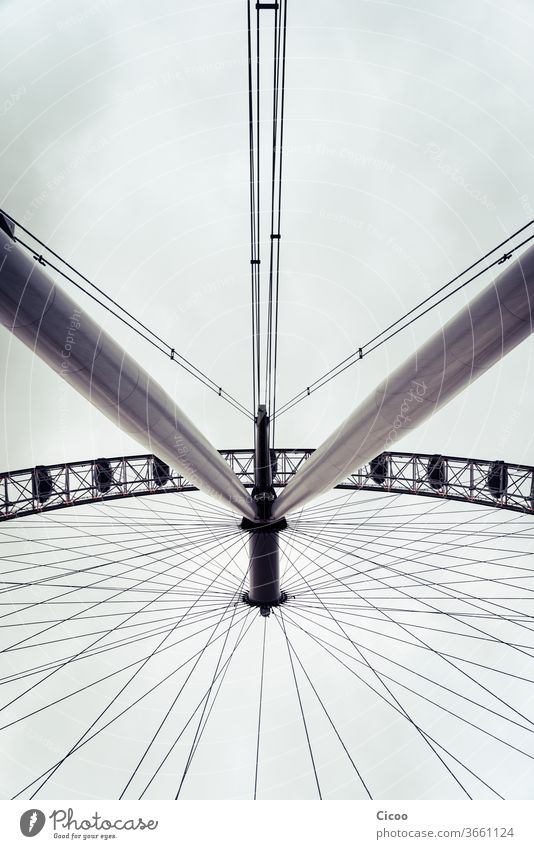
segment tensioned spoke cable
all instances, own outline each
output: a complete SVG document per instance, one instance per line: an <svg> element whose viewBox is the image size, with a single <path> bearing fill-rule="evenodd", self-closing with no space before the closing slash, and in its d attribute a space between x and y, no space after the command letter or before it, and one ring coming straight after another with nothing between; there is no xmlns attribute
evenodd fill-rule
<svg viewBox="0 0 534 849"><path fill-rule="evenodd" d="M334 652L342 654L353 662L365 666L364 663L330 642L307 630L286 614L292 625L300 630L323 648L346 669L367 686L388 704L398 710L395 706L388 701L363 678L359 675L340 658ZM530 759L534 759L534 755L531 755L462 716L414 690L391 676L381 673L385 678L429 703L440 708L446 713L456 718L509 748ZM481 782L497 796L502 799L503 797L460 761L454 758L462 766ZM430 738L437 745L450 755L454 757L435 740Z"/></svg>
<svg viewBox="0 0 534 849"><path fill-rule="evenodd" d="M169 621L174 622L177 615L140 622L130 622L126 620L112 631L106 628L94 631L79 633L73 633L66 636L18 647L12 651L19 652L75 641L94 636L101 635L109 638L113 633L117 638L114 642L107 643L94 652L86 651L82 652L85 657L115 648L130 644L138 640L146 638L159 630L165 630ZM188 626L200 618L204 618L214 610L220 610L224 605L219 600L210 602L206 605L200 605L199 611L189 615L187 623ZM143 611L134 611L129 618L134 618L142 612L151 613L148 608ZM134 635L119 635L118 631L135 631ZM176 615L182 610L182 606L177 606L175 611Z"/></svg>
<svg viewBox="0 0 534 849"><path fill-rule="evenodd" d="M221 685L224 678L237 649L248 633L255 619L251 616L252 612L250 608L244 613L241 625L240 633L232 650L214 679L216 680L221 679ZM160 770L170 756L172 752L193 719L204 703L206 697L207 691L206 691L192 712L179 733L163 758L160 762L149 781L144 788L138 799L142 799L146 792L157 776Z"/></svg>
<svg viewBox="0 0 534 849"><path fill-rule="evenodd" d="M87 552L77 557L67 559L69 563L97 559L103 561L92 566L76 569L72 569L31 581L12 581L0 580L0 596L6 593L11 594L16 589L22 589L30 587L43 587L47 589L51 587L72 587L72 584L58 582L63 579L85 575L102 574L104 567L114 563L114 561L105 559L103 555ZM132 585L137 583L137 578L132 577L131 572L148 572L146 581L150 588L142 591L147 592L157 592L157 587L164 586L170 589L171 584L156 580L153 576L160 576L162 572L137 564L125 572L105 575L102 580L114 581L120 577L122 581L130 581ZM40 563L33 561L25 561L25 565L8 571L3 575L18 574L27 571L34 572L37 567L46 570L63 570L66 560ZM153 548L134 556L143 557L171 550L171 544L174 555L180 553L179 540L182 546L181 535L164 540L169 544L162 548ZM211 536L206 535L195 543L198 550L198 556L202 555L202 546L215 540L220 543L236 538L236 533L232 532L225 535L210 534ZM141 546L119 546L119 550L139 552L139 548L143 548L148 544L143 542ZM78 551L80 548L59 548L43 542L52 550L64 552ZM186 571L182 564L172 564L177 571ZM92 585L75 585L81 589L89 589ZM169 556L163 556L159 562L169 562ZM209 564L205 564L207 573L213 572ZM134 558L131 554L129 558L124 558L123 562ZM116 587L105 586L106 591ZM201 580L191 582L202 585ZM13 562L12 558L6 558L7 562ZM193 547L190 540L190 551ZM107 553L114 554L113 550Z"/></svg>
<svg viewBox="0 0 534 849"><path fill-rule="evenodd" d="M210 714L206 714L212 690L215 684L229 636L230 629L228 629L223 640L209 687L208 687L200 717L195 732L182 774L178 788L175 796L175 800L179 799L184 783L192 763L194 756L199 744L208 719ZM240 595L246 578L246 573L239 588ZM236 607L234 606L231 623L233 623L236 611ZM216 698L220 689L214 694Z"/></svg>
<svg viewBox="0 0 534 849"><path fill-rule="evenodd" d="M217 679L226 644L226 639L225 639L220 652L210 685L206 694L204 703L199 721L194 736L178 789L175 797L176 801L180 796L183 785L191 765L194 756L196 752L217 698L227 671L226 669L208 711L209 701L212 689ZM250 561L238 590L239 597L242 597L242 590L250 570ZM230 661L233 656L233 651L230 656Z"/></svg>
<svg viewBox="0 0 534 849"><path fill-rule="evenodd" d="M94 554L93 550L87 552L81 550L88 547L89 543L82 546L58 546L51 542L44 540L34 540L26 539L25 542L41 546L54 553L63 552L68 556L69 563L86 560L97 559L103 562L93 567L85 569L71 569L59 576L48 577L30 582L33 585L43 585L58 577L65 577L90 572L96 569L100 569L106 565L114 565L116 560L107 559L102 553ZM182 547L191 549L191 541L184 541L181 533L177 533L174 538L163 538L166 544L161 547L153 548L149 551L121 558L123 563L138 558L171 550L171 542L173 553L179 553ZM227 540L231 537L238 538L235 530L231 532L211 532L203 531L202 535L197 536L194 547L199 548L206 543L210 542ZM7 575L31 569L37 566L43 566L47 568L61 568L66 560L42 564L33 562L12 570L1 573ZM137 565L134 569L147 571L154 575L158 575L159 571L148 569L150 563L168 561L169 557L162 557L157 561L151 560L145 565ZM137 552L148 544L143 542L140 546L134 546L130 543L123 545L118 544L119 549L129 552ZM76 557L71 557L74 551L83 551ZM12 557L4 558L9 562L16 562ZM101 543L96 543L91 549L98 547ZM119 577L119 575L111 575L107 578ZM36 552L36 556L40 556L43 552ZM180 568L180 564L176 564L176 569ZM22 556L29 556L24 551ZM116 553L113 548L110 553ZM103 543L107 542L103 538Z"/></svg>
<svg viewBox="0 0 534 849"><path fill-rule="evenodd" d="M88 585L76 587L65 592L44 600L25 605L25 606L15 611L11 611L0 615L0 619L5 618L16 613L18 615L25 611L44 604L49 604L53 601L72 595L82 590L86 590L100 584L109 579L109 575L104 577ZM181 582L190 581L192 576L197 574L206 566L202 562L199 567L191 572L188 572L181 580ZM95 603L80 611L71 618L76 618L79 614L84 613L91 609L95 608L112 599L108 598ZM115 596L119 596L125 593L132 592L136 585L121 589ZM180 566L194 559L199 559L197 554L195 554L181 561ZM176 564L173 564L159 574L165 574L176 568ZM137 583L139 587L150 579L144 578ZM113 577L120 577L132 570L127 568L124 573L120 573ZM212 548L208 549L208 552L214 548L219 549L222 543L218 542ZM141 555L135 555L131 558L124 558L124 562L129 559L134 559ZM231 543L240 541L237 539ZM204 551L203 554L208 553ZM158 561L153 560L154 563Z"/></svg>
<svg viewBox="0 0 534 849"><path fill-rule="evenodd" d="M0 209L3 214L51 256L60 262L62 266L74 274L78 280L76 280L48 258L43 257L37 248L25 242L18 236L13 236L13 240L29 251L40 265L48 267L85 294L109 313L184 370L240 412L251 418L250 411L235 398L173 347L110 296L100 287L89 279L16 220L12 216ZM90 287L94 292L89 291L80 281ZM92 293L97 292L98 296Z"/></svg>
<svg viewBox="0 0 534 849"><path fill-rule="evenodd" d="M215 538L214 528L207 523L205 519L201 519L199 514L197 512L195 501L189 498L184 493L184 498L190 509L197 513L197 517L200 521L203 528L198 531L199 534L203 530L205 534L211 534ZM184 529L181 529L181 535L185 542L194 543L195 539L195 535L194 533L190 536L186 533ZM229 568L228 574L232 580L239 581L239 577ZM234 534L238 531L235 525L229 532ZM147 510L152 510L152 505L147 505ZM206 571L213 572L209 566ZM169 527L172 527L172 523L168 522ZM158 511L152 511L157 515L158 515ZM220 530L218 534L222 533Z"/></svg>
<svg viewBox="0 0 534 849"><path fill-rule="evenodd" d="M207 712L198 738L193 751L193 755L195 754L200 742L201 737L213 711L214 707L231 664L237 646L234 647L229 654L228 661L221 670L221 674L217 676L219 679L217 689L213 697L209 708ZM243 621L241 628L241 630L236 642L240 642L240 636L249 617L247 616ZM252 611L250 615L251 619L250 626L252 626L254 619ZM250 630L248 627L246 631Z"/></svg>
<svg viewBox="0 0 534 849"><path fill-rule="evenodd" d="M425 642L422 638L417 635L412 634L407 626L403 625L397 620L392 617L385 611L374 605L373 601L368 599L368 604L373 607L378 611L394 625L419 641L463 676L479 687L514 713L519 716L527 722L534 725L532 720L497 694L487 687L480 681L453 662L450 658L446 657L434 647ZM310 587L316 597L332 617L340 629L341 627L339 620L335 618L328 607L324 603L319 595ZM498 640L502 643L515 651L520 652L532 658L531 654L504 640ZM346 587L357 596L360 600L364 600L362 596L355 590L338 578L339 582ZM474 628L484 634L487 633L470 623L465 623L466 627ZM421 604L426 605L429 603L424 599L417 599ZM412 600L416 600L407 594L401 592ZM432 610L438 610L431 605L428 605ZM343 628L342 630L346 637L350 640ZM452 614L446 613L447 617ZM381 579L375 578L378 582Z"/></svg>
<svg viewBox="0 0 534 849"><path fill-rule="evenodd" d="M476 601L484 601L498 607L503 608L509 612L521 613L507 606L502 605L491 599L481 599L466 593L460 597L453 596L445 591L442 591L439 583L432 583L441 593L441 597L447 599L453 599L460 598L464 603L472 606L476 609L487 610L473 603ZM448 611L444 611L431 605L427 605L428 597L419 596L415 597L402 591L400 587L388 583L382 579L375 576L374 580L391 590L395 590L401 595L417 603L424 604L431 612L453 617L456 616ZM354 593L363 601L372 604L374 599L373 597L366 597L357 593L352 582L343 581L336 575L328 571L325 567L322 567L327 575L334 577L335 582ZM405 576L405 573L397 571L391 566L385 565L376 567L381 569L393 571L396 578L399 575ZM425 587L429 584L424 581L420 581L419 585ZM328 558L328 562L338 562L333 558ZM506 621L510 621L501 614L500 618ZM314 550L320 553L325 553L316 547ZM327 549L331 551L334 547L330 544ZM532 631L528 627L518 623L527 630ZM308 547L312 547L311 544L303 551L304 555ZM316 587L314 586L313 592L316 593ZM484 635L487 632L481 631ZM376 561L368 561L373 563ZM506 641L503 642L508 645Z"/></svg>
<svg viewBox="0 0 534 849"><path fill-rule="evenodd" d="M231 600L223 610L220 620L216 622L214 627L210 634L202 652L197 657L187 676L153 734L151 739L142 754L121 793L118 799L122 799L131 784L159 734L183 692L186 686L202 659L206 649L223 620L225 615L228 611L232 602ZM234 603L230 619L230 623L225 633L223 644L224 647L230 631L233 625L237 608Z"/></svg>
<svg viewBox="0 0 534 849"><path fill-rule="evenodd" d="M104 731L162 685L194 659L203 649L202 647L193 655L174 669L158 682L150 687L147 691L135 699L101 727L77 744L72 753L73 754L93 740L96 736ZM60 760L46 770L12 797L13 800L22 794L63 762ZM165 648L160 649L161 653L173 648L177 644L173 644ZM247 618L249 611L243 611L242 618ZM101 679L110 678L117 674L117 671ZM213 642L223 638L224 633L216 637ZM127 668L136 665L139 661L131 664ZM84 687L77 692L80 692L88 687Z"/></svg>
<svg viewBox="0 0 534 849"><path fill-rule="evenodd" d="M440 507L443 502L438 502L434 504L431 502L427 510L420 509L419 513L419 517L424 516L425 518L430 514L435 513ZM403 528L407 526L411 523L412 516L402 517L403 521L397 526L397 529ZM370 521L369 517L364 517L356 527L358 529L366 524ZM371 544L378 541L381 535L377 533L371 540L367 540L365 544ZM459 527L470 522L469 516L459 523L454 527ZM380 506L378 506L371 517L374 518L380 513ZM400 493L393 498L393 502L396 502L403 497ZM396 546L391 546L390 551L396 551ZM323 526L321 533L328 523L328 519ZM320 534L318 532L315 539L319 538ZM432 532L426 536L433 537ZM366 560L361 555L361 559ZM375 568L381 568L380 565Z"/></svg>
<svg viewBox="0 0 534 849"><path fill-rule="evenodd" d="M168 607L157 607L158 619L153 621L161 621L161 614L180 609L180 604L185 602L193 593L189 592L182 592L179 603L175 602L171 603L163 601L163 603L167 603ZM116 618L121 615L125 615L123 611L116 610L111 612L93 614L78 617L78 622L96 619ZM211 605L219 603L222 604L226 599L235 594L230 592L222 593L214 592L210 593L211 600L208 600L200 607L208 609ZM32 621L31 625L50 624L60 621L59 619L47 619L43 620ZM22 622L0 626L2 628L22 628L27 627L27 623ZM139 611L137 613L141 616L145 613L152 615L152 611Z"/></svg>
<svg viewBox="0 0 534 849"><path fill-rule="evenodd" d="M261 726L262 715L263 697L264 674L265 660L266 631L267 621L267 617L264 617L263 628L262 650L261 655L261 662L260 681L258 707L258 716L255 759L254 788L253 795L253 799L257 800L258 774L260 748Z"/></svg>
<svg viewBox="0 0 534 849"><path fill-rule="evenodd" d="M250 174L249 178L250 188L250 261L251 283L251 296L250 300L252 325L252 410L257 409L259 387L257 385L256 326L256 204L255 177L256 173L254 159L254 114L252 72L252 40L250 6L250 0L247 1L247 22L248 70L248 102L249 164Z"/></svg>
<svg viewBox="0 0 534 849"><path fill-rule="evenodd" d="M508 571L521 572L532 572L528 567L518 565L516 561L532 556L534 551L507 548L510 553L502 555L502 547L485 545L472 539L464 542L443 540L440 545L439 557L446 561L450 569L455 571L466 565L481 565L481 560L463 553L467 550L478 554L482 552L487 559L507 572L502 580L523 579L517 575L510 575ZM354 557L362 559L358 551L364 551L375 556L389 556L391 541L395 541L396 547L411 553L405 559L416 564L421 558L436 556L436 552L415 547L427 542L428 537L421 539L422 530L407 536L402 536L394 531L385 531L388 542L371 539L361 532L357 534L350 529L344 532L324 532L321 536L322 540L336 544L351 542L354 546L353 553ZM295 530L295 535L307 540L312 535L311 529L305 530ZM432 536L454 535L455 531L442 530L432 530ZM430 567L418 571L414 574L422 574L430 571ZM367 580L365 576L360 580L363 584ZM466 537L465 531L458 536ZM498 534L493 539L499 539Z"/></svg>
<svg viewBox="0 0 534 849"><path fill-rule="evenodd" d="M375 667L371 664L366 655L354 643L348 635L345 630L322 601L320 596L316 596L318 600L323 606L325 610L331 617L347 640L354 646L361 658L378 681L398 707L407 720L411 723L431 750L442 764L453 779L467 796L468 798L472 798L469 793L460 780L436 749L432 742L430 737L416 724L406 709L401 704L397 697L393 693L387 684L386 685Z"/></svg>
<svg viewBox="0 0 534 849"><path fill-rule="evenodd" d="M375 509L371 506L361 510L360 507L377 503L382 505L379 509L380 515L393 521L400 514L402 518L409 518L411 514L406 512L410 506L418 511L415 515L418 519L421 515L421 510L426 506L442 506L442 515L450 515L459 514L472 516L483 515L489 515L495 513L495 508L485 505L465 503L459 506L455 502L443 501L438 501L434 498L417 495L417 504L406 505L408 493L380 493L374 497L361 500L354 499L362 493L355 490L346 490L338 488L343 494L332 500L332 504L328 508L328 500L322 502L315 507L305 506L302 520L320 521L334 514L345 518L345 511L350 510L353 516L367 522L372 518L365 514ZM338 502L345 497L345 504L340 506ZM288 521L293 521L294 514L289 514Z"/></svg>
<svg viewBox="0 0 534 849"><path fill-rule="evenodd" d="M77 618L81 613L85 613L102 605L134 590L139 589L151 579L144 577L135 582L133 586L128 586L118 590L111 590L115 594L93 603L68 617L61 620L59 625ZM109 580L109 576L107 576L87 585L81 585L67 591L51 598L20 608L15 612L18 614L33 607L45 604L49 604L53 601L79 592L103 583L104 581ZM175 587L180 586L183 582L190 581L191 577L205 568L205 564L201 562L199 566L176 582ZM34 638L49 631L56 626L52 625L35 634L30 635ZM176 568L174 563L159 573L163 576ZM222 546L223 550L227 550L233 543L240 542L239 537L237 540L233 539L226 546ZM162 598L165 593L170 591L166 588L163 593L159 593L158 598ZM220 550L222 544L219 542L214 548ZM110 592L109 588L103 587L99 588L106 592ZM194 555L188 560L199 559L198 555ZM5 647L2 651L12 648L16 644ZM3 618L10 614L3 614L0 618Z"/></svg>
<svg viewBox="0 0 534 849"><path fill-rule="evenodd" d="M176 500L176 492L166 494L158 492L150 495L150 500L134 499L129 501L128 508L129 513L148 513L148 504L156 504L159 515L169 515L176 519L182 515L188 520L189 512L181 503L181 499L186 493L180 492L180 499ZM203 500L200 492L194 492L198 512L206 516L211 521L215 519L234 521L237 514L217 504ZM116 501L105 502L106 512L116 510L119 506ZM104 505L97 503L91 506L99 509L103 509Z"/></svg>
<svg viewBox="0 0 534 849"><path fill-rule="evenodd" d="M442 651L441 654L445 657L475 666L480 669L530 684L534 684L534 679L500 668L449 652ZM426 647L393 635L357 624L338 617L340 624L345 624L352 628L368 632L378 636L382 639L388 639L395 643L425 650ZM306 605L292 604L291 609L315 625L337 636L336 632L329 628L322 622L316 621L330 618L318 612L318 608L311 608ZM515 720L510 717L506 717L507 721L531 733L532 729ZM496 715L505 717L497 711L486 706L485 709ZM456 695L460 698L477 703L458 692ZM409 671L418 676L425 677L411 668ZM434 681L438 686L448 689L443 685ZM454 635L464 637L463 633ZM394 661L387 655L388 660Z"/></svg>
<svg viewBox="0 0 534 849"><path fill-rule="evenodd" d="M283 632L290 647L319 703L340 743L344 750L353 768L369 799L373 798L366 783L363 778L337 728L331 716L319 694L293 644L284 629ZM275 618L277 624L282 628L277 616Z"/></svg>
<svg viewBox="0 0 534 849"><path fill-rule="evenodd" d="M285 565L280 577L280 583L285 585L285 578L291 563L290 558L286 555L287 548L296 532L296 525L290 525L289 532L279 533L279 546L281 551L285 556ZM301 508L301 513L302 511L304 508Z"/></svg>
<svg viewBox="0 0 534 849"><path fill-rule="evenodd" d="M276 389L276 377L274 365L277 357L277 344L279 301L279 280L281 224L282 170L285 76L286 40L287 32L287 0L281 0L279 7L275 7L273 45L273 79L271 191L270 240L267 335L267 348L265 370L265 403L268 409L274 411L274 400ZM271 438L274 445L274 430Z"/></svg>
<svg viewBox="0 0 534 849"><path fill-rule="evenodd" d="M6 730L11 727L18 724L63 702L74 696L113 678L125 672L141 663L145 660L150 657L152 653L149 653L105 675L62 696L57 697L48 703L32 710L1 726L0 731ZM184 636L167 646L165 646L155 652L154 656L158 656L167 652L193 639L213 626L210 624L204 624L203 627ZM175 672L179 671L185 665L196 657L197 651L192 656L181 665L176 668ZM160 684L153 686L146 694L152 693ZM218 614L218 613L206 618L207 623Z"/></svg>
<svg viewBox="0 0 534 849"><path fill-rule="evenodd" d="M352 493L349 493L341 503L342 504L337 505L339 511L342 507L347 505L351 501L352 497ZM319 537L321 532L323 532L329 521L332 517L331 516L324 521L321 528L317 530L315 538ZM291 569L296 569L296 563L290 559ZM380 507L377 507L373 514L373 518L380 511ZM361 524L364 524L369 519L366 517L361 520ZM401 496L396 496L393 500L395 501ZM337 512L333 514L336 516ZM288 588L291 589L290 585Z"/></svg>
<svg viewBox="0 0 534 849"><path fill-rule="evenodd" d="M394 537L398 539L418 539L418 534L425 533L426 537L437 534L459 537L472 536L475 540L470 540L469 545L483 546L487 550L501 550L491 549L486 545L495 539L514 538L529 540L534 538L529 532L529 526L521 527L499 532L492 530L506 523L507 527L519 522L526 522L527 517L523 516L501 519L496 522L476 522L462 511L463 520L452 524L450 520L440 521L439 516L458 515L457 511L450 513L441 509L436 517L430 515L430 520L423 522L417 520L429 517L429 511L422 510L417 514L402 515L398 517L401 521L388 520L386 515L383 521L349 521L347 517L340 520L329 519L322 533L338 535L348 534L354 536L356 530L360 532L362 540L368 541L366 534L381 531L381 535L372 537L371 542L379 542L382 536ZM316 527L319 520L313 521L291 523L298 531L308 532ZM463 545L455 539L453 543L446 541L446 547ZM399 534L401 530L411 536L402 538ZM513 553L524 549L507 549ZM491 515L494 511L490 509L485 515ZM457 530L468 525L468 530ZM439 507L434 507L434 513Z"/></svg>
<svg viewBox="0 0 534 849"><path fill-rule="evenodd" d="M476 575L463 569L465 563L484 566L482 561L460 554L452 554L447 551L439 554L445 560L461 560L461 563L447 563L446 569L454 571L455 575L465 576L467 580L460 578L447 581L434 581L428 580L424 583L429 586L439 585L439 587L461 585L473 583L492 583L518 590L523 593L534 593L534 587L520 586L511 582L508 575L497 577L488 574ZM432 556L432 552L424 552L403 543L403 551L417 552L403 557L404 562L426 565L425 558ZM346 542L347 538L345 534L338 536L326 534L320 544L329 549L332 545L335 550L349 554L354 553L349 549L339 548L341 542ZM407 574L402 572L403 577L412 579L408 584L394 584L394 589L418 587L420 583L414 582L412 578L442 568L438 566L428 566L428 568ZM494 559L492 565L527 572L522 576L514 576L513 580L528 580L534 577L532 569L511 564L506 564ZM353 584L365 584L374 580L365 574L352 581ZM507 557L508 560L532 556L533 552L518 552ZM384 553L370 546L364 539L366 551L375 556L380 556ZM326 586L331 586L331 582L318 582L317 586L323 590ZM465 550L468 546L467 542L461 545L455 543L451 546ZM482 546L479 550L498 550ZM306 538L310 535L302 532L298 535ZM365 559L356 553L353 555L360 560ZM373 587L366 587L367 592L373 591ZM387 569L387 563L379 568ZM366 562L377 562L365 558ZM444 543L447 547L450 543Z"/></svg>
<svg viewBox="0 0 534 849"><path fill-rule="evenodd" d="M476 601L484 602L493 606L514 614L521 614L516 609L502 604L491 598L483 599L478 596L474 596L464 590L459 590L462 594L461 599L467 604L471 604L475 609L479 609L487 612L487 609L473 603ZM394 568L394 564L379 564L374 560L360 556L365 562L373 564L373 570L368 570L368 572L385 570L393 573L394 578L400 577L405 578L406 574L402 571ZM430 583L426 580L421 579L417 577L417 573L410 573L416 580L415 586L432 586L436 588L440 594L446 598L457 598L443 589L443 583L437 582ZM381 585L402 594L408 598L415 600L414 597L406 593L402 593L402 587L397 584L391 584L375 575L372 579ZM344 556L351 555L352 551L329 543L326 547L329 551L336 550ZM329 572L322 567L318 567L329 577L333 577L335 581L340 581L336 573ZM422 570L433 572L440 571L440 566L434 566L430 564L428 570ZM329 562L339 562L333 558L329 558ZM507 620L507 617L500 614L501 619ZM423 597L418 597L418 601L423 601ZM525 625L521 625L527 630L531 630ZM489 575L487 581L491 583L491 578ZM318 546L322 544L314 540ZM351 581L350 587L353 588L353 582ZM316 552L321 549L315 548ZM350 586L346 582L345 586ZM411 558L403 558L408 560Z"/></svg>
<svg viewBox="0 0 534 849"><path fill-rule="evenodd" d="M250 196L250 246L253 392L254 411L263 400L268 410L275 401L279 306L282 181L282 162L287 24L287 0L271 5L256 4L255 38L253 38L252 3L248 0L247 5L248 89ZM260 106L263 99L260 78L263 73L263 58L260 53L266 28L272 36L272 83L270 165L270 207L266 222L270 227L269 265L264 288L261 270L261 207L260 198L262 162ZM260 27L260 21L269 16L269 22L265 28ZM270 12L274 12L271 25Z"/></svg>
<svg viewBox="0 0 534 849"><path fill-rule="evenodd" d="M34 798L35 796L50 779L63 764L73 752L75 747L82 741L130 684L152 659L155 651L161 647L175 630L186 615L187 614L183 614L173 627L170 633L165 635L151 654L129 678L126 683L122 685L120 689L95 719L82 735L74 746L71 747L67 753L61 760L43 780L33 792L30 798ZM189 608L193 609L196 603L196 599ZM226 569L226 566L222 566L221 573ZM199 598L201 598L207 590L205 590Z"/></svg>
<svg viewBox="0 0 534 849"><path fill-rule="evenodd" d="M528 222L457 275L430 295L417 304L406 313L335 366L314 381L286 402L280 409L277 415L281 415L348 369L379 348L402 331L408 328L421 318L491 269L506 262L516 252L534 239L534 233L512 247L509 246L509 242L534 224L534 219ZM426 305L504 246L507 251L500 257L492 261L465 281L430 305Z"/></svg>
<svg viewBox="0 0 534 849"><path fill-rule="evenodd" d="M310 759L312 766L314 777L319 799L322 799L322 795L314 756L303 706L297 677L293 661L292 650L288 639L283 615L282 608L279 609L281 624L285 638L293 679L295 686L302 721L307 743ZM273 612L276 616L276 612L273 609Z"/></svg>
<svg viewBox="0 0 534 849"><path fill-rule="evenodd" d="M287 0L284 0L283 9L282 61L281 81L280 116L280 142L279 165L278 200L277 235L281 233L282 182L283 160L284 121L285 89L286 38L287 34ZM276 411L277 370L278 364L278 337L279 315L279 291L280 269L280 249L279 240L277 240L276 266L275 277L275 302L273 322L273 332L274 336L272 373L272 444L275 445Z"/></svg>
<svg viewBox="0 0 534 849"><path fill-rule="evenodd" d="M405 556L402 560L402 564L413 563L425 567L408 573L396 570L390 576L382 575L389 581L396 581L400 578L410 579L408 583L395 583L390 585L390 589L411 588L421 585L420 575L430 575L424 582L426 587L460 586L465 584L480 583L493 583L499 586L511 586L521 592L524 598L525 587L509 583L509 576L475 575L461 571L465 561L484 568L483 560L477 561L459 554L453 555L441 552L439 556L446 561L445 565L428 564L426 558L431 557L436 558L438 554L421 552L416 556ZM359 586L362 592L378 592L381 598L387 598L381 586L372 586L374 579L373 573L387 570L387 565L363 556L345 548L340 548L340 542L331 540L327 544L316 542L326 551L337 551L341 556L331 561L341 564L339 568L328 572L330 579L316 580L315 586L324 592L335 586L336 574L343 574L355 586ZM494 560L493 565L517 572L523 572L527 574L513 576L515 581L528 581L534 577L531 568ZM463 575L468 577L456 578L440 581L433 581L431 577L444 568L452 575ZM302 592L302 584L293 583L290 589ZM366 547L370 554L380 557L383 553ZM373 563L372 568L360 569L362 563ZM354 559L350 567L343 560L350 556ZM526 554L519 553L506 559L523 558ZM321 570L314 569L307 577L311 577ZM494 599L507 598L493 595L488 603ZM346 573L349 568L356 571L351 575ZM295 538L300 539L301 535L297 534ZM394 561L392 567L399 561Z"/></svg>
<svg viewBox="0 0 534 849"><path fill-rule="evenodd" d="M71 662L75 662L92 658L100 654L107 653L115 649L127 646L131 646L155 636L171 632L177 620L173 617L171 623L163 627L158 627L147 633L130 637L126 639L107 644L77 657L65 659ZM38 673L45 670L55 669L59 666L64 666L63 657L58 660L41 666L34 669L26 670L13 677L8 681L2 681L1 684L14 682ZM220 613L221 606L214 612L210 615L204 612L197 615L189 615L188 620L186 625L182 625L182 629L207 621Z"/></svg>
<svg viewBox="0 0 534 849"><path fill-rule="evenodd" d="M78 652L72 657L65 661L62 665L46 674L43 678L33 684L13 699L0 707L0 712L6 709L16 701L42 683L70 663L76 658L93 648L103 638L102 636ZM210 584L195 600L189 609L193 609L196 603L202 598L209 588ZM174 625L173 630L182 622L187 613L186 611ZM144 610L152 604L152 599L142 606ZM112 633L116 630L117 626L113 626L107 633ZM72 616L68 618L64 621L68 621L75 617L76 613ZM226 568L226 565L220 570L222 574ZM137 614L135 613L129 615L128 619ZM213 578L212 583L216 580L217 576ZM136 674L141 670L137 670ZM177 585L180 583L178 580ZM163 597L164 593L161 594Z"/></svg>
<svg viewBox="0 0 534 849"><path fill-rule="evenodd" d="M362 678L360 680L368 686L378 695L391 707L393 708L410 723L437 758L445 768L449 774L469 799L473 798L457 776L436 749L436 745L466 769L469 769L463 764L416 723L394 694L389 686L385 684L380 674L370 662L363 652L349 637L341 626L339 626L342 633L357 651L363 663L377 679L380 684L386 691L391 701ZM332 616L333 621L338 625L336 618ZM325 605L325 610L328 610Z"/></svg>
<svg viewBox="0 0 534 849"><path fill-rule="evenodd" d="M530 734L534 734L534 729L523 724L458 691L447 686L441 682L419 672L415 669L393 659L390 655L386 655L358 641L357 645L362 649L378 657L443 690L452 694L457 698L470 703L525 731ZM423 650L431 650L426 646L422 645L379 631L362 627L338 617L337 621L342 624L372 633L386 639ZM310 615L303 613L299 606L295 605L291 609L302 618L315 625L331 633L335 636L339 636L334 630L328 627L323 622L318 623L317 618L329 619L325 614L320 614L316 611L308 611ZM495 672L501 671L486 664L479 664L482 668ZM512 675L519 680L534 684L534 680ZM439 652L444 657L456 657L449 653ZM350 642L357 642L352 638Z"/></svg>

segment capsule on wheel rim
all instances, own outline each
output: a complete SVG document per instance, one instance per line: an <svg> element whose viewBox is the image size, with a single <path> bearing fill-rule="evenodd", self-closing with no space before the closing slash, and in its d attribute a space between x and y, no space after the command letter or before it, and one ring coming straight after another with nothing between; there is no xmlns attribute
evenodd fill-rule
<svg viewBox="0 0 534 849"><path fill-rule="evenodd" d="M487 488L491 496L496 500L500 500L506 494L508 486L508 473L507 464L503 461L495 461L489 465L487 479Z"/></svg>
<svg viewBox="0 0 534 849"><path fill-rule="evenodd" d="M382 453L370 461L369 466L369 475L375 484L383 486L390 475L390 462L389 457L386 453Z"/></svg>
<svg viewBox="0 0 534 849"><path fill-rule="evenodd" d="M430 486L435 490L443 489L447 484L447 471L446 462L442 455L432 455L429 459L427 465L427 480Z"/></svg>

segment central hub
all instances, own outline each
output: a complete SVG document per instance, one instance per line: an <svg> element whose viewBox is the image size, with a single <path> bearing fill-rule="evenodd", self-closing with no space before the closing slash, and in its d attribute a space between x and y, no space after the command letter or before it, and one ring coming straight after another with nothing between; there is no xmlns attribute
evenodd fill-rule
<svg viewBox="0 0 534 849"><path fill-rule="evenodd" d="M251 521L244 518L241 524L242 529L249 531L249 588L246 594L246 601L253 606L259 606L262 610L263 615L268 615L271 606L280 604L282 599L279 582L279 532L287 527L286 519L271 521L271 506L277 497L273 485L273 458L270 446L269 418L265 406L260 405L255 421L254 486L252 492L252 496L257 506L257 521ZM268 609L264 614L263 608Z"/></svg>
<svg viewBox="0 0 534 849"><path fill-rule="evenodd" d="M277 607L283 604L288 600L288 596L286 592L282 591L277 602L262 603L251 600L248 592L245 592L242 597L242 601L252 607L259 607L261 615L265 617L269 617L272 607Z"/></svg>
<svg viewBox="0 0 534 849"><path fill-rule="evenodd" d="M279 602L281 595L279 583L279 546L278 531L272 531L268 527L251 531L249 541L249 596L251 603L258 605L267 604L275 604Z"/></svg>

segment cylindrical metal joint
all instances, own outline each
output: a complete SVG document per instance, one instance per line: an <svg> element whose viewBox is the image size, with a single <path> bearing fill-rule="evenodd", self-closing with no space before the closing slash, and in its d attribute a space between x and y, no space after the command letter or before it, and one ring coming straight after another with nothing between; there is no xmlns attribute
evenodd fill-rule
<svg viewBox="0 0 534 849"><path fill-rule="evenodd" d="M250 603L257 605L269 605L278 604L281 598L280 585L279 555L278 531L260 530L250 531L249 550L249 591L248 595Z"/></svg>

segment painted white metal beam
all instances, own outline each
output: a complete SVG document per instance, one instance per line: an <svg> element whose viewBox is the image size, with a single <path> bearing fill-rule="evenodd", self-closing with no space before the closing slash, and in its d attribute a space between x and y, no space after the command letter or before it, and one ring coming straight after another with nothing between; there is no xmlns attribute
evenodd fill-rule
<svg viewBox="0 0 534 849"><path fill-rule="evenodd" d="M255 503L235 474L211 444L157 382L78 305L45 273L42 266L13 241L7 233L0 229L0 322L45 361L56 374L64 379L111 420L134 438L145 448L183 475L201 490L252 520L257 516Z"/></svg>
<svg viewBox="0 0 534 849"><path fill-rule="evenodd" d="M304 464L273 505L273 518L280 518L331 488L418 426L526 338L532 332L534 324L534 247L531 247L379 385L323 443Z"/></svg>

